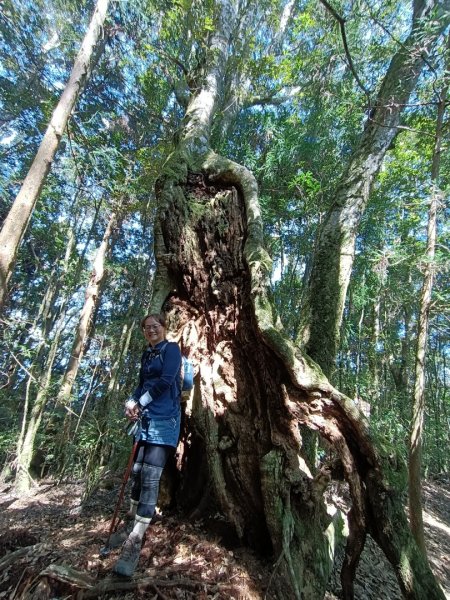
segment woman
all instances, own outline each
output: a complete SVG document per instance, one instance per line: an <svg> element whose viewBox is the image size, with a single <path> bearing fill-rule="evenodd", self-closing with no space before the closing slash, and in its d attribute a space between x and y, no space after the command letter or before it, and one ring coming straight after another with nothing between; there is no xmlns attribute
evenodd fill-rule
<svg viewBox="0 0 450 600"><path fill-rule="evenodd" d="M114 570L118 574L129 577L133 575L139 559L143 536L153 516L158 496L160 478L168 458L177 446L180 428L180 407L181 385L180 377L181 361L181 353L177 344L166 340L165 317L160 314L148 314L141 322L142 331L149 345L142 355L139 383L131 398L125 403L125 416L132 421L140 421L137 435L139 439L133 471L130 514L134 519L133 529L124 544Z"/></svg>

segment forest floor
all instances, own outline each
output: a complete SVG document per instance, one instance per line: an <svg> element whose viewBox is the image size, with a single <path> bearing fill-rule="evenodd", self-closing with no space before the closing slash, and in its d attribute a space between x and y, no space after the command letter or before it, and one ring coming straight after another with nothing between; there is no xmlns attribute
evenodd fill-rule
<svg viewBox="0 0 450 600"><path fill-rule="evenodd" d="M119 482L114 479L112 489L101 488L81 506L83 487L81 483L56 485L51 481L43 481L28 497L16 498L6 485L0 491L0 598L27 600L104 598L133 600L139 598L150 598L154 600L179 599L252 600L273 598L271 587L274 563L259 559L246 548L231 546L228 528L218 515L207 524L202 521L189 522L169 513L162 516L148 530L134 579L125 579L113 575L111 569L119 553L118 548L102 559L99 551L108 536L109 524L117 497ZM450 600L450 479L438 481L428 481L424 484L425 520L429 556L433 571L443 587L446 597ZM402 599L392 569L375 543L369 537L359 565L355 585L356 600ZM327 600L340 599L339 564L344 554L340 551L326 596Z"/></svg>

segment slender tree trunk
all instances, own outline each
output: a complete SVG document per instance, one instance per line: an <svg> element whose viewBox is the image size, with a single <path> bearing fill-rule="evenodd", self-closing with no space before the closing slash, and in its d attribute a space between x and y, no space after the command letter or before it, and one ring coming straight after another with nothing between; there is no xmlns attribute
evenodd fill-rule
<svg viewBox="0 0 450 600"><path fill-rule="evenodd" d="M37 381L37 390L31 411L24 430L24 434L19 440L17 451L17 466L15 482L15 487L18 492L27 492L31 486L30 466L34 454L36 437L47 402L51 380L51 375L58 347L61 334L64 328L65 316L65 306L59 317L58 322L55 328L55 334L51 343L44 370ZM26 419L26 413L23 418Z"/></svg>
<svg viewBox="0 0 450 600"><path fill-rule="evenodd" d="M360 221L365 209L373 183L378 173L385 155L397 133L402 110L415 86L424 64L424 59L428 49L449 21L448 11L440 16L440 25L428 33L427 28L430 14L448 1L439 4L436 0L415 0L413 22L411 32L392 60L368 119L360 141L336 191L335 200L321 227L314 254L312 270L302 311L299 339L310 356L317 361L328 376L332 373L339 340L339 336L346 295L354 258L355 241Z"/></svg>
<svg viewBox="0 0 450 600"><path fill-rule="evenodd" d="M27 228L44 182L49 171L72 110L90 75L90 65L94 49L103 31L109 0L98 0L91 22L76 59L68 82L56 107L33 162L18 194L4 222L0 235L0 310L6 299L8 281L13 271L19 246Z"/></svg>
<svg viewBox="0 0 450 600"><path fill-rule="evenodd" d="M61 295L61 289L64 284L69 268L70 261L74 250L76 241L73 229L71 227L67 235L67 242L65 254L61 271L57 279L55 274L55 280L50 282L48 286L44 297L42 314L37 316L41 320L42 340L36 351L35 364L39 364L42 360L47 340L62 310L64 310L68 302L68 294L62 297L61 306L58 306L58 299Z"/></svg>
<svg viewBox="0 0 450 600"><path fill-rule="evenodd" d="M142 317L145 293L150 291L151 285L151 279L148 274L152 272L150 265L152 258L136 274L132 297L126 314L123 318L124 322L120 335L111 351L111 356L115 357L111 366L110 377L106 391L96 404L95 411L95 417L98 423L98 428L101 433L93 453L100 465L106 464L110 458L112 447L110 443L103 441L109 438L108 433L112 423L111 416L117 412L117 406L122 407L125 399L124 393L128 386L123 386L122 391L119 387L119 376L123 367L124 359L128 353L132 337L137 323ZM121 391L123 398L118 398Z"/></svg>
<svg viewBox="0 0 450 600"><path fill-rule="evenodd" d="M93 315L96 307L105 272L104 266L111 237L117 222L117 215L114 211L110 217L101 243L94 259L92 272L85 293L85 301L80 316L69 360L61 385L57 398L57 403L65 405L68 403L81 360L84 353L85 345L89 332Z"/></svg>
<svg viewBox="0 0 450 600"><path fill-rule="evenodd" d="M78 416L74 432L74 437L75 437L82 421L85 412L93 389L94 389L99 365L98 361L96 363L91 376L89 385L83 401L83 404L80 412ZM104 341L104 337L102 337L100 346L98 350L98 356L100 357L102 356Z"/></svg>
<svg viewBox="0 0 450 600"><path fill-rule="evenodd" d="M427 597L443 600L443 595L416 547L399 498L384 483L380 459L370 438L366 423L352 402L329 384L319 367L288 340L269 300L270 260L262 245L263 231L255 178L247 169L212 152L209 146L210 129L226 65L230 23L235 13L230 0L217 1L215 33L210 39L209 58L202 84L190 101L177 149L167 162L156 189L159 211L156 225L155 248L157 263L151 310L166 309L170 328L199 367L192 403L187 410L189 437L185 437L180 496L184 505L198 514L203 504L222 511L240 539L245 540L261 552L272 553L275 565L267 595L283 599L314 600L323 597L332 564L335 540L339 538L339 521L327 515L323 494L331 478L326 466L313 476L302 448L304 428L317 431L333 446L340 457L352 495L351 528L342 575L345 598L353 598L353 578L367 531L377 540L392 563L405 597L417 600Z"/></svg>
<svg viewBox="0 0 450 600"><path fill-rule="evenodd" d="M113 403L115 399L115 395L118 390L118 380L123 360L127 353L130 343L136 320L142 316L142 308L146 290L149 292L151 288L151 281L148 280L148 275L151 271L148 263L136 274L136 285L133 289L133 296L124 319L124 324L116 347L113 353L115 357L111 365L110 378L105 396L105 398L112 397L109 403Z"/></svg>
<svg viewBox="0 0 450 600"><path fill-rule="evenodd" d="M117 401L118 389L118 379L123 362L123 358L127 354L135 327L137 317L136 310L136 306L132 304L127 314L126 322L123 325L120 337L117 344L114 349L114 354L116 358L112 365L109 382L106 392L96 406L96 417L101 434L98 439L94 453L99 465L106 464L110 457L111 449L111 444L104 444L104 437L108 432L112 422L111 417L117 410L117 406L123 406L123 397L121 402Z"/></svg>
<svg viewBox="0 0 450 600"><path fill-rule="evenodd" d="M370 344L368 354L368 362L370 378L369 396L377 414L381 408L380 403L381 396L380 391L381 383L380 374L381 366L379 363L379 355L378 348L380 336L380 320L381 298L381 282L372 306Z"/></svg>
<svg viewBox="0 0 450 600"><path fill-rule="evenodd" d="M74 245L73 231L70 228L68 236L69 239L66 248L62 273L58 276L56 264L48 279L44 295L42 298L33 321L32 330L40 327L41 331L41 340L34 352L33 367L34 372L38 364L42 361L42 357L48 336L57 319L55 312L56 301L61 283L65 273L70 255ZM12 356L9 361L9 365L4 369L8 374L8 382L2 389L6 387L12 389L15 387L19 370L17 363ZM20 348L24 347L31 352L29 332L28 329L23 329L15 343L15 347Z"/></svg>
<svg viewBox="0 0 450 600"><path fill-rule="evenodd" d="M448 84L441 92L438 107L435 144L433 153L431 178L432 186L428 218L426 259L420 303L415 368L415 378L413 404L413 411L409 450L409 488L409 505L411 529L417 544L426 557L426 551L422 510L421 478L423 425L425 409L425 368L429 314L431 303L434 269L433 263L435 253L438 204L443 200L443 194L439 187L439 180L440 160L444 114L447 101Z"/></svg>
<svg viewBox="0 0 450 600"><path fill-rule="evenodd" d="M365 309L366 308L362 307L360 317L358 323L357 337L356 344L356 349L355 351L356 355L355 386L355 397L360 401L360 381L361 375L362 353L362 333L365 315Z"/></svg>
<svg viewBox="0 0 450 600"><path fill-rule="evenodd" d="M23 492L29 489L31 481L29 470L35 450L35 440L47 402L51 380L51 376L61 334L64 328L68 301L68 295L61 302L57 313L50 314L51 305L55 302L59 282L58 281L48 288L48 292L45 296L39 312L42 316L46 344L52 329L54 333L45 360L42 359L44 342L36 349L33 369L28 378L26 396L21 431L17 444L17 466L15 484L17 490ZM63 263L60 281L68 271L75 240L71 229ZM37 383L33 386L36 390L36 395L29 413L28 397L35 375Z"/></svg>
<svg viewBox="0 0 450 600"><path fill-rule="evenodd" d="M85 301L81 311L70 356L55 403L67 408L70 404L70 397L78 372L80 364L86 350L86 346L98 306L102 287L104 283L105 269L105 262L117 223L117 212L112 212L109 219L102 241L96 253L90 278L85 293ZM63 476L71 455L68 443L70 439L71 417L71 412L68 408L56 442L56 453L58 457L59 473Z"/></svg>
<svg viewBox="0 0 450 600"><path fill-rule="evenodd" d="M75 242L75 238L72 227L68 235L68 241L62 268L58 281L49 287L41 304L38 316L34 322L41 321L43 330L44 340L48 340L53 330L52 341L45 357L43 352L45 345L44 343L36 349L32 372L28 378L27 391L27 399L29 395L28 388L36 389L36 395L32 404L31 412L28 410L29 402L25 404L21 432L17 445L17 455L16 488L21 491L25 491L29 488L31 481L29 470L35 451L35 441L48 400L51 383L51 377L61 335L64 329L70 292L65 294L59 303L56 302L64 278L68 271ZM91 228L75 269L74 280L77 281L83 267L84 256L94 228ZM94 222L95 223L98 215L96 211ZM36 379L33 386L33 375Z"/></svg>

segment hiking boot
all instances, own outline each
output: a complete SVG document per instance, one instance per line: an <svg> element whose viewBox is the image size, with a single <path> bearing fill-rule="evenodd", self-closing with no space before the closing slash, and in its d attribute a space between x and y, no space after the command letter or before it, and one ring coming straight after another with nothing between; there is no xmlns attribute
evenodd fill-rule
<svg viewBox="0 0 450 600"><path fill-rule="evenodd" d="M135 570L139 560L140 553L142 542L142 540L138 534L131 532L127 539L123 545L120 557L114 567L113 571L117 574L127 577L131 577Z"/></svg>
<svg viewBox="0 0 450 600"><path fill-rule="evenodd" d="M117 548L123 544L126 540L133 529L134 519L125 520L118 529L110 536L107 544L108 548L112 549Z"/></svg>

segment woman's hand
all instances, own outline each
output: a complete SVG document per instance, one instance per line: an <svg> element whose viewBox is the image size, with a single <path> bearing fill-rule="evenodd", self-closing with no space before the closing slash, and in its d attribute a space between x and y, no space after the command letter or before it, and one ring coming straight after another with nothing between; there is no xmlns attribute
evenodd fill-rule
<svg viewBox="0 0 450 600"><path fill-rule="evenodd" d="M138 404L134 401L128 401L125 405L125 417L132 421L137 421L139 418L139 413L140 413Z"/></svg>

